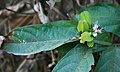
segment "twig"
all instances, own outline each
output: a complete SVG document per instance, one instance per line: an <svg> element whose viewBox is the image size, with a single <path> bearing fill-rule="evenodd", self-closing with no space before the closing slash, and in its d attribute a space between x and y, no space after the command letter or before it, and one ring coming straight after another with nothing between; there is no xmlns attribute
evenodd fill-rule
<svg viewBox="0 0 120 72"><path fill-rule="evenodd" d="M23 61L19 66L16 71L17 72L21 71L20 70L26 62L28 60L26 59L24 60Z"/></svg>
<svg viewBox="0 0 120 72"><path fill-rule="evenodd" d="M120 43L116 44L114 44L112 45L119 46L120 46Z"/></svg>
<svg viewBox="0 0 120 72"><path fill-rule="evenodd" d="M79 7L86 7L82 5L81 5L79 0L76 0L77 3Z"/></svg>
<svg viewBox="0 0 120 72"><path fill-rule="evenodd" d="M4 28L5 32L4 30L4 35L7 35L9 31L8 26L9 28L9 22L8 17L3 24L4 24Z"/></svg>
<svg viewBox="0 0 120 72"><path fill-rule="evenodd" d="M14 72L15 70L15 64L14 57L15 56L11 55L10 54L11 60L12 64L11 62L12 66Z"/></svg>
<svg viewBox="0 0 120 72"><path fill-rule="evenodd" d="M95 1L94 0L90 0L90 4L93 4Z"/></svg>
<svg viewBox="0 0 120 72"><path fill-rule="evenodd" d="M2 25L11 17L8 17L3 20L2 21L1 23L0 21L0 25Z"/></svg>
<svg viewBox="0 0 120 72"><path fill-rule="evenodd" d="M112 43L114 43L114 34L112 34Z"/></svg>
<svg viewBox="0 0 120 72"><path fill-rule="evenodd" d="M4 8L5 10L10 11L17 14L28 15L32 15L34 13L21 13L7 8L8 7L3 7L1 4L0 7ZM28 4L27 2L26 4ZM32 8L33 8L33 7L32 6Z"/></svg>
<svg viewBox="0 0 120 72"><path fill-rule="evenodd" d="M53 66L54 64L55 66L55 58L53 53L51 49L50 53L51 51L52 63L51 62L48 66L49 68Z"/></svg>
<svg viewBox="0 0 120 72"><path fill-rule="evenodd" d="M51 52L52 62L55 62L55 58L52 50L49 52Z"/></svg>
<svg viewBox="0 0 120 72"><path fill-rule="evenodd" d="M17 68L16 72L23 72L23 70L21 70L24 67L24 65L26 65L28 61L29 65L27 65L26 67L29 67L33 62L35 62L35 60L31 60L31 57L32 55L27 56L26 59L23 60L23 62L20 64L19 67ZM25 69L28 69L28 68L25 68ZM30 60L29 60L30 59ZM31 60L31 61L30 60Z"/></svg>
<svg viewBox="0 0 120 72"><path fill-rule="evenodd" d="M32 15L34 13L21 13L7 8L4 8L7 10L17 14L21 14L28 15Z"/></svg>

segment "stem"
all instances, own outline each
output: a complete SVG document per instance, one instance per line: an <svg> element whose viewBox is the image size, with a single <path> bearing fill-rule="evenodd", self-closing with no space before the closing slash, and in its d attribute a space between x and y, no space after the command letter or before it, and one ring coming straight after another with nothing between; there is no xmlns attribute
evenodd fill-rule
<svg viewBox="0 0 120 72"><path fill-rule="evenodd" d="M55 62L55 58L52 50L51 51L52 62Z"/></svg>
<svg viewBox="0 0 120 72"><path fill-rule="evenodd" d="M112 34L112 43L114 43L114 34Z"/></svg>
<svg viewBox="0 0 120 72"><path fill-rule="evenodd" d="M119 46L120 44L120 43L116 44L112 44L115 45Z"/></svg>

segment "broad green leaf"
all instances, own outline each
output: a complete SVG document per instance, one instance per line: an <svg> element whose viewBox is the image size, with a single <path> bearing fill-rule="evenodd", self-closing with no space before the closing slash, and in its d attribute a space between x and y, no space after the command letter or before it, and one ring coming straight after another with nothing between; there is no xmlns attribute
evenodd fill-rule
<svg viewBox="0 0 120 72"><path fill-rule="evenodd" d="M93 49L93 52L97 52L106 50L109 45L112 45L112 35L111 34L106 32L102 32L102 33L97 35L97 36L94 40L95 44L96 43L92 49Z"/></svg>
<svg viewBox="0 0 120 72"><path fill-rule="evenodd" d="M76 42L71 42L63 45L57 48L58 52L58 60L59 60L65 55L73 48L78 44L79 44L79 41L74 41Z"/></svg>
<svg viewBox="0 0 120 72"><path fill-rule="evenodd" d="M109 48L108 47L108 46L105 45L95 44L93 48L92 47L92 51L93 53L103 51Z"/></svg>
<svg viewBox="0 0 120 72"><path fill-rule="evenodd" d="M92 17L92 21L94 22L98 21L99 25L104 29L105 29L105 31L114 33L115 34L119 36L120 36L120 6L118 5L109 4L105 3L98 3L100 4L95 4L88 7L80 11L75 17L79 22L80 18L80 13L84 11L88 11Z"/></svg>
<svg viewBox="0 0 120 72"><path fill-rule="evenodd" d="M90 27L91 27L92 23L92 19L91 16L88 11L83 11L80 15L81 20L85 20Z"/></svg>
<svg viewBox="0 0 120 72"><path fill-rule="evenodd" d="M101 55L96 67L94 72L120 72L120 47L116 47L113 46L109 47L108 48L105 52L104 50L103 53Z"/></svg>
<svg viewBox="0 0 120 72"><path fill-rule="evenodd" d="M106 32L102 32L100 35L99 33L95 39L95 43L103 45L111 45L112 43L112 35L111 34Z"/></svg>
<svg viewBox="0 0 120 72"><path fill-rule="evenodd" d="M42 24L36 25L26 26L18 28L15 29L10 37L14 42L17 42L15 43L10 43L10 44L8 43L4 45L4 50L10 53L12 53L18 55L27 55L37 53L42 51L46 51L54 49L66 43L74 41L71 39L75 36L76 36L77 31L76 24L77 26L77 22L69 21L55 21L57 22L53 22L46 24Z"/></svg>
<svg viewBox="0 0 120 72"><path fill-rule="evenodd" d="M58 63L55 67L52 72L89 72L91 69L91 65L94 65L94 58L93 57L91 48L87 48L87 46L78 44L78 45L74 47L76 48L71 49Z"/></svg>

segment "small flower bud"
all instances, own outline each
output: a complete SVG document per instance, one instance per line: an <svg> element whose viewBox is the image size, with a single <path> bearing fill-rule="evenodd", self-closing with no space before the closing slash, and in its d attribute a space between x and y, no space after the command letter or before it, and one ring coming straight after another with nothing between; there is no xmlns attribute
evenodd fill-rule
<svg viewBox="0 0 120 72"><path fill-rule="evenodd" d="M95 32L93 32L93 36L96 37L97 35L97 33Z"/></svg>

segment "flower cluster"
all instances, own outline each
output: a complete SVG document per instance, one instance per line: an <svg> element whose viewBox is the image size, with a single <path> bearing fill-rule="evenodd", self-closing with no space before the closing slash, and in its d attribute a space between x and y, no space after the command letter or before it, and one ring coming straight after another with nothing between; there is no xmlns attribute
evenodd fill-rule
<svg viewBox="0 0 120 72"><path fill-rule="evenodd" d="M81 19L78 24L77 29L79 33L79 35L80 43L84 43L82 44L87 43L88 47L93 47L94 45L94 38L98 36L97 35L98 33L102 33L102 28L100 28L99 24L98 26L98 21L97 21L94 23L92 23L92 19L88 11L85 11L81 13L80 16Z"/></svg>
<svg viewBox="0 0 120 72"><path fill-rule="evenodd" d="M96 21L93 26L93 32L94 30L93 35L95 38L97 35L97 33L102 33L102 28L99 27L98 22L99 21Z"/></svg>

